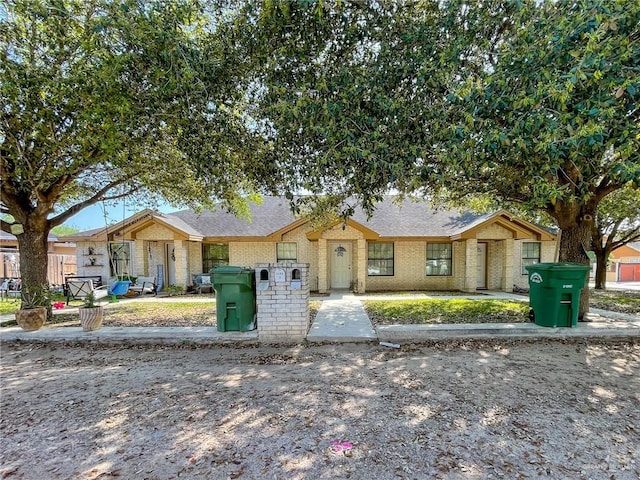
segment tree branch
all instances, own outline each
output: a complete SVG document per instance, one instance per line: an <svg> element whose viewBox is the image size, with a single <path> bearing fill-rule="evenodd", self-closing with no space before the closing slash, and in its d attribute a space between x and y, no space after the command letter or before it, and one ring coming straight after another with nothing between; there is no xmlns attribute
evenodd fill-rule
<svg viewBox="0 0 640 480"><path fill-rule="evenodd" d="M88 206L93 205L102 200L113 200L125 197L134 193L141 187L136 185L124 193L108 197L105 196L108 191L124 183L127 179L119 179L111 182L106 185L99 190L91 197L70 207L56 216L51 218L48 221L51 228L62 224L69 218Z"/></svg>

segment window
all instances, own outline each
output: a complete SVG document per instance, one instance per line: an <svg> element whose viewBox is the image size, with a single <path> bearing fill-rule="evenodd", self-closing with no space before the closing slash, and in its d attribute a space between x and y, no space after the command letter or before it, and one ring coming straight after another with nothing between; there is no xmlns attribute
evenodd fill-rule
<svg viewBox="0 0 640 480"><path fill-rule="evenodd" d="M128 276L130 273L132 255L131 242L109 242L110 272L110 276Z"/></svg>
<svg viewBox="0 0 640 480"><path fill-rule="evenodd" d="M522 245L522 274L527 275L528 273L524 267L535 264L540 262L540 243L536 242L524 242Z"/></svg>
<svg viewBox="0 0 640 480"><path fill-rule="evenodd" d="M293 242L287 242L285 243L277 243L276 248L276 252L277 262L297 262L297 244Z"/></svg>
<svg viewBox="0 0 640 480"><path fill-rule="evenodd" d="M452 245L448 243L427 243L426 268L426 276L452 276Z"/></svg>
<svg viewBox="0 0 640 480"><path fill-rule="evenodd" d="M228 244L203 244L202 249L203 249L202 254L203 273L208 273L213 268L219 266L225 266L229 264L229 248Z"/></svg>
<svg viewBox="0 0 640 480"><path fill-rule="evenodd" d="M394 243L368 243L368 265L367 263L368 276L394 276Z"/></svg>

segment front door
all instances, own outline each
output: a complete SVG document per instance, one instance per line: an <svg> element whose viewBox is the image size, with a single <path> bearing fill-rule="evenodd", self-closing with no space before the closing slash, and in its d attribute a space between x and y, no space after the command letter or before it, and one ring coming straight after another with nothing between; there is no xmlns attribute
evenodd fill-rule
<svg viewBox="0 0 640 480"><path fill-rule="evenodd" d="M330 288L336 289L349 288L351 285L351 244L347 243L328 243L329 252L328 253L330 260L331 277Z"/></svg>
<svg viewBox="0 0 640 480"><path fill-rule="evenodd" d="M478 243L477 246L477 289L486 289L487 287L486 277L487 267L487 243Z"/></svg>

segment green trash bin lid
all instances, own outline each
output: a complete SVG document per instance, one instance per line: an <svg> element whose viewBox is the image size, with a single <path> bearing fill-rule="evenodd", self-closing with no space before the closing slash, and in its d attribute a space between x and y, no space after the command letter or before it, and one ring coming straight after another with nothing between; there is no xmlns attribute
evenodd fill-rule
<svg viewBox="0 0 640 480"><path fill-rule="evenodd" d="M590 269L589 266L577 263L541 263L525 266L525 268L529 274L529 285L547 283L547 281L556 282L554 281L574 280L584 282Z"/></svg>
<svg viewBox="0 0 640 480"><path fill-rule="evenodd" d="M221 266L212 268L209 273L225 273L236 274L240 273L253 272L253 269L247 267L235 266Z"/></svg>
<svg viewBox="0 0 640 480"><path fill-rule="evenodd" d="M556 262L554 263L550 262L548 263L539 263L526 266L525 265L525 269L530 270L557 271L585 271L590 270L590 267L587 265L577 263L565 262Z"/></svg>

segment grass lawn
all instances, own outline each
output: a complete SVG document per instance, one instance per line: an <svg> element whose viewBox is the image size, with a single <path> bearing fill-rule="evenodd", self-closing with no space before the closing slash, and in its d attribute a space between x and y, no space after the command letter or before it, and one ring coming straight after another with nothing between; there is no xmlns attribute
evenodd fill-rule
<svg viewBox="0 0 640 480"><path fill-rule="evenodd" d="M626 291L604 290L590 290L590 307L630 314L640 314L640 291Z"/></svg>
<svg viewBox="0 0 640 480"><path fill-rule="evenodd" d="M496 299L431 299L383 300L364 300L363 304L374 324L472 323L528 322L528 303ZM215 304L180 300L156 302L125 301L109 306L105 311L103 326L216 326L216 317ZM597 308L631 314L640 314L640 292L604 291L591 290L590 303L593 308ZM58 313L49 324L79 325L77 313ZM0 303L0 314L12 314L19 306L19 301L15 299L3 299ZM310 318L314 318L321 304L321 300L312 299L310 303ZM70 301L70 307L77 307L83 304L80 300ZM59 294L52 301L65 301ZM15 326L15 320L1 326ZM430 296L432 292L422 292Z"/></svg>
<svg viewBox="0 0 640 480"><path fill-rule="evenodd" d="M146 326L150 327L157 326L217 326L216 319L216 308L215 303L192 302L182 300L173 302L169 301L155 302L122 301L117 304L109 305L104 312L103 326ZM58 313L46 324L64 326L79 326L79 320L78 313ZM310 319L314 319L321 304L320 301L309 301ZM11 302L12 308L3 313L13 313L18 306L19 302ZM1 324L0 327L9 327L16 326L15 320ZM71 301L69 307L77 307L82 305L82 301ZM9 302L1 302L3 306Z"/></svg>
<svg viewBox="0 0 640 480"><path fill-rule="evenodd" d="M121 301L120 303L111 305L104 310L103 326L216 326L216 312L215 303L191 302L186 301L166 302L149 302ZM77 326L79 322L78 313L58 313L46 324L69 325ZM77 301L71 301L69 307L80 306L83 302ZM15 326L15 321L3 323L2 327Z"/></svg>
<svg viewBox="0 0 640 480"><path fill-rule="evenodd" d="M484 299L480 300L462 299L413 299L409 300L379 301L375 300L363 301L367 313L374 324L429 324L452 323L505 323L528 322L528 314L529 308L528 303L498 299Z"/></svg>

